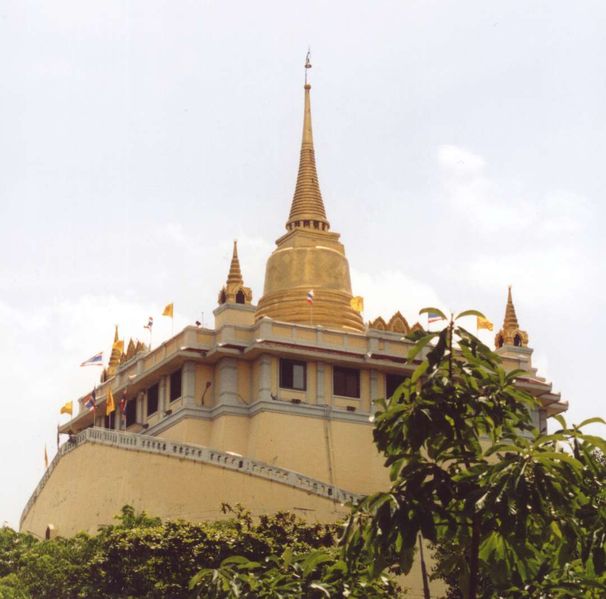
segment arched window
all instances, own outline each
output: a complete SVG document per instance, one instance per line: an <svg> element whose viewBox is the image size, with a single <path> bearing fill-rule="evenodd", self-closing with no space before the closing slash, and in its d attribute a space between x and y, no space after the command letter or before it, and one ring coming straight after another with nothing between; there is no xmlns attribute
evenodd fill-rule
<svg viewBox="0 0 606 599"><path fill-rule="evenodd" d="M496 344L497 348L501 348L502 347L504 343L503 336L501 335L500 334L497 338L497 340Z"/></svg>
<svg viewBox="0 0 606 599"><path fill-rule="evenodd" d="M514 337L514 346L519 347L522 345L521 338L519 334L516 334Z"/></svg>
<svg viewBox="0 0 606 599"><path fill-rule="evenodd" d="M239 304L244 304L245 302L245 296L242 290L241 289L237 292L236 297L236 303Z"/></svg>
<svg viewBox="0 0 606 599"><path fill-rule="evenodd" d="M225 290L222 290L220 294L219 302L220 304L224 304L226 301L226 295Z"/></svg>

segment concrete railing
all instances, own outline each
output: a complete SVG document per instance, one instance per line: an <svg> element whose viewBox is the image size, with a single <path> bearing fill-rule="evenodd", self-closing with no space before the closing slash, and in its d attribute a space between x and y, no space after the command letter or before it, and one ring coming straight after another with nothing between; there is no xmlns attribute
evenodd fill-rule
<svg viewBox="0 0 606 599"><path fill-rule="evenodd" d="M126 450L157 454L175 458L208 464L262 478L299 489L312 494L327 498L339 503L355 503L361 496L291 470L273 466L263 462L193 444L182 443L145 435L98 428L87 428L59 447L57 453L42 477L24 509L20 521L21 525L62 457L85 443L99 444Z"/></svg>

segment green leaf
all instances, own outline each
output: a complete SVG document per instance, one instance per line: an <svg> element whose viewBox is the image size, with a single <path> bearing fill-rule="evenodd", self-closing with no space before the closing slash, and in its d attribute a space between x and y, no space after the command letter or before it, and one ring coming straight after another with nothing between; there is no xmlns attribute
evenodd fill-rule
<svg viewBox="0 0 606 599"><path fill-rule="evenodd" d="M408 361L412 361L417 355L432 339L436 337L440 333L434 332L420 338L410 350L408 353L407 358Z"/></svg>
<svg viewBox="0 0 606 599"><path fill-rule="evenodd" d="M429 366L429 362L427 361L423 361L415 370L411 378L411 381L413 384L417 382L420 377L426 372Z"/></svg>
<svg viewBox="0 0 606 599"><path fill-rule="evenodd" d="M583 421L578 425L576 425L576 428L581 428L590 424L596 424L594 423L602 424L606 425L606 421L603 419L599 417L592 417L594 418L590 418Z"/></svg>
<svg viewBox="0 0 606 599"><path fill-rule="evenodd" d="M553 533L560 539L564 538L563 537L561 530L558 524L554 519L550 524L550 527Z"/></svg>
<svg viewBox="0 0 606 599"><path fill-rule="evenodd" d="M455 318L456 321L460 318L468 316L474 316L482 318L486 318L483 313L480 312L476 310L467 310L458 314Z"/></svg>

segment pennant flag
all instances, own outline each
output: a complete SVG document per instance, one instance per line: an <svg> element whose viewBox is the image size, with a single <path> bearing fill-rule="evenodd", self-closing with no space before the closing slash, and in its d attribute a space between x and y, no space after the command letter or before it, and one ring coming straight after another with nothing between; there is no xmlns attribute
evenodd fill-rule
<svg viewBox="0 0 606 599"><path fill-rule="evenodd" d="M108 416L113 412L115 411L115 405L114 398L112 393L111 388L109 388L106 403L106 416Z"/></svg>
<svg viewBox="0 0 606 599"><path fill-rule="evenodd" d="M493 323L487 319L479 316L477 318L477 329L486 329L492 332L493 328Z"/></svg>
<svg viewBox="0 0 606 599"><path fill-rule="evenodd" d="M60 414L67 414L72 415L73 413L73 403L72 401L68 401L62 406L60 410Z"/></svg>
<svg viewBox="0 0 606 599"><path fill-rule="evenodd" d="M440 314L432 312L427 312L428 318L428 323L431 323L443 320L443 318Z"/></svg>
<svg viewBox="0 0 606 599"><path fill-rule="evenodd" d="M80 364L81 367L93 365L103 366L103 352L99 352L87 360Z"/></svg>
<svg viewBox="0 0 606 599"><path fill-rule="evenodd" d="M307 294L307 303L311 304L309 305L313 304L314 298L314 292L313 290L309 290Z"/></svg>
<svg viewBox="0 0 606 599"><path fill-rule="evenodd" d="M151 331L151 330L153 326L153 317L150 316L148 319L148 323L143 327L145 328Z"/></svg>
<svg viewBox="0 0 606 599"><path fill-rule="evenodd" d="M45 470L46 469L48 469L49 462L48 461L48 457L47 448L45 444L44 455Z"/></svg>
<svg viewBox="0 0 606 599"><path fill-rule="evenodd" d="M165 307L163 311L162 316L167 316L173 318L174 304L170 303L165 306Z"/></svg>
<svg viewBox="0 0 606 599"><path fill-rule="evenodd" d="M363 297L359 296L355 296L350 300L350 304L351 308L357 312L362 313L364 310L364 301Z"/></svg>

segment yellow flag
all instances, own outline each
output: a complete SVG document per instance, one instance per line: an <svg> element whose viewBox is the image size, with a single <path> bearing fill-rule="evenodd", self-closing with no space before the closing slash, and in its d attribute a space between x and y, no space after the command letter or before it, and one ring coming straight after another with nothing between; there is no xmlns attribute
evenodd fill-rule
<svg viewBox="0 0 606 599"><path fill-rule="evenodd" d="M162 314L164 316L168 316L172 318L173 318L173 312L174 304L172 303L170 303L166 305Z"/></svg>
<svg viewBox="0 0 606 599"><path fill-rule="evenodd" d="M354 296L350 301L350 305L352 309L360 313L364 311L364 302L363 297L359 296Z"/></svg>
<svg viewBox="0 0 606 599"><path fill-rule="evenodd" d="M493 323L487 319L479 316L477 318L477 329L486 329L492 331L493 329Z"/></svg>
<svg viewBox="0 0 606 599"><path fill-rule="evenodd" d="M62 406L60 410L60 414L67 414L72 415L73 413L73 403L72 401L68 401Z"/></svg>
<svg viewBox="0 0 606 599"><path fill-rule="evenodd" d="M113 412L115 411L115 405L114 398L112 393L111 388L108 390L108 394L106 402L106 415L108 416Z"/></svg>

